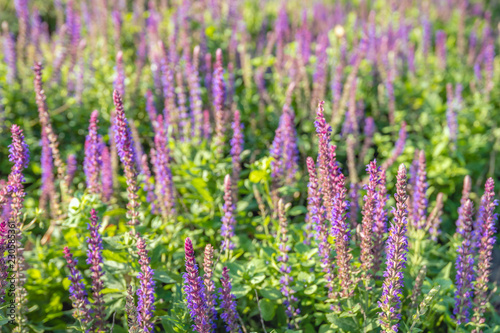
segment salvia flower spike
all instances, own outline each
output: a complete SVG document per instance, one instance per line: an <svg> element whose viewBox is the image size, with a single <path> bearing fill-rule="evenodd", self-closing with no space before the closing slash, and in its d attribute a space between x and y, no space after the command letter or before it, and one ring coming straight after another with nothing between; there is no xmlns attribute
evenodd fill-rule
<svg viewBox="0 0 500 333"><path fill-rule="evenodd" d="M237 313L235 297L231 293L231 280L229 274L229 270L227 267L223 267L221 281L222 288L219 289L221 303L220 304L222 311L221 317L226 325L226 331L232 333L240 333L241 329L238 323L239 314Z"/></svg>
<svg viewBox="0 0 500 333"><path fill-rule="evenodd" d="M185 244L185 262L186 272L183 276L184 282L183 290L186 298L186 302L191 318L194 321L193 330L199 333L206 333L211 332L212 323L210 323L209 312L212 309L208 309L206 302L204 285L202 279L199 275L198 266L195 259L195 255L192 243L190 239L186 237Z"/></svg>
<svg viewBox="0 0 500 333"><path fill-rule="evenodd" d="M215 307L216 303L215 294L215 285L213 281L213 269L214 263L213 261L214 249L211 244L207 244L205 248L204 254L204 258L203 267L204 271L203 280L205 288L205 295L207 306L209 310L208 314L209 320L212 324L212 328L216 330L216 325L215 321L216 319L217 311Z"/></svg>
<svg viewBox="0 0 500 333"><path fill-rule="evenodd" d="M398 332L399 324L401 317L401 298L403 283L403 270L406 264L408 248L407 231L407 211L406 207L407 195L406 191L407 187L407 177L405 165L401 164L398 170L395 196L396 206L393 210L394 218L389 233L386 249L387 257L386 261L387 267L384 274L383 290L381 300L377 303L380 309L379 316L382 332L387 333L391 333Z"/></svg>
<svg viewBox="0 0 500 333"><path fill-rule="evenodd" d="M455 280L455 284L457 288L455 294L455 306L453 312L458 325L467 323L470 319L470 312L472 304L473 285L474 271L473 273L474 262L472 236L473 210L473 204L471 200L467 200L463 208L464 209L462 222L463 226L462 234L463 238L462 244L457 251L458 253L455 266L457 271Z"/></svg>
<svg viewBox="0 0 500 333"><path fill-rule="evenodd" d="M474 308L472 322L476 328L474 332L479 333L480 329L477 327L485 322L484 314L486 309L487 299L488 285L491 268L492 252L495 241L497 215L494 211L499 202L495 199L494 184L493 178L489 178L486 182L482 203L481 202L483 212L480 228L477 232L478 246L478 254L477 263L475 269L476 277L474 285Z"/></svg>
<svg viewBox="0 0 500 333"><path fill-rule="evenodd" d="M88 134L85 143L85 157L83 166L86 177L88 191L93 194L97 194L101 192L101 185L99 181L100 171L102 163L100 148L100 138L97 132L98 128L98 111L94 110L91 114Z"/></svg>
<svg viewBox="0 0 500 333"><path fill-rule="evenodd" d="M90 232L90 236L87 240L88 247L87 254L87 263L90 267L92 282L92 296L94 301L93 305L95 320L93 323L93 329L103 330L105 317L104 308L104 303L102 291L105 288L101 277L105 274L102 270L103 259L102 258L102 238L99 232L100 224L95 209L92 209L90 213L90 221L88 228Z"/></svg>
<svg viewBox="0 0 500 333"><path fill-rule="evenodd" d="M155 282L153 279L154 272L150 264L151 259L148 256L148 250L146 250L146 242L142 237L138 236L137 239L137 246L141 271L138 276L140 283L140 287L137 291L138 300L137 311L137 323L144 333L149 333L154 331L154 312L155 308L154 304L155 298L154 294Z"/></svg>
<svg viewBox="0 0 500 333"><path fill-rule="evenodd" d="M64 256L66 260L68 267L70 271L69 279L71 282L70 289L70 298L72 301L74 310L73 315L77 320L81 321L84 326L91 321L90 310L89 308L90 306L85 289L85 287L82 276L79 270L76 268L77 260L73 258L73 256L70 251L68 247L64 247Z"/></svg>
<svg viewBox="0 0 500 333"><path fill-rule="evenodd" d="M229 175L226 175L224 182L224 203L222 208L223 210L221 233L222 238L223 236L223 241L221 245L221 250L226 252L228 255L230 250L234 249L234 244L232 241L232 239L235 235L234 231L236 223L234 216L235 205L233 203L232 192L231 179Z"/></svg>
<svg viewBox="0 0 500 333"><path fill-rule="evenodd" d="M113 98L115 106L115 112L113 128L118 154L123 165L125 172L129 202L127 206L128 210L129 224L134 225L139 224L139 214L138 209L140 205L137 192L138 188L137 183L137 172L135 168L133 141L131 133L123 106L121 96L116 89L113 93Z"/></svg>

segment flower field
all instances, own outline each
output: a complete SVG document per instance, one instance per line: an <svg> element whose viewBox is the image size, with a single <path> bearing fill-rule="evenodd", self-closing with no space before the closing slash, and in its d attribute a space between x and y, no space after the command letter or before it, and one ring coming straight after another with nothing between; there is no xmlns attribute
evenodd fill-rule
<svg viewBox="0 0 500 333"><path fill-rule="evenodd" d="M500 166L500 65L499 48L500 6L494 1L468 0L411 1L243 0L0 0L2 59L0 63L0 323L0 332L230 332L301 333L366 332L500 332L500 248L496 242Z"/></svg>

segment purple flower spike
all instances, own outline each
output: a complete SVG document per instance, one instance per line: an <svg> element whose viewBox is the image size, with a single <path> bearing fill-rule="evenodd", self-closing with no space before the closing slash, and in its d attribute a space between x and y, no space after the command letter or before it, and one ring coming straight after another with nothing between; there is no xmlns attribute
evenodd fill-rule
<svg viewBox="0 0 500 333"><path fill-rule="evenodd" d="M291 185L295 180L295 175L298 169L298 150L296 140L296 133L294 121L294 114L288 105L284 105L283 111L270 152L273 159L271 163L273 181L275 181L276 187L278 187L284 184Z"/></svg>
<svg viewBox="0 0 500 333"><path fill-rule="evenodd" d="M295 327L298 328L296 317L300 312L300 309L294 307L294 303L298 302L297 296L294 296L295 291L291 288L291 284L294 278L290 276L291 268L288 263L289 258L288 253L291 249L290 245L287 244L289 239L287 234L288 232L288 221L285 212L283 201L281 199L278 205L279 227L280 225L279 238L279 246L280 254L277 258L277 262L281 262L280 271L282 275L280 279L281 291L285 298L283 304L285 307L285 312L287 316L288 327L291 328Z"/></svg>
<svg viewBox="0 0 500 333"><path fill-rule="evenodd" d="M69 188L73 182L74 177L76 172L78 168L76 156L77 155L71 154L67 156L67 169L66 182L67 180L66 186Z"/></svg>
<svg viewBox="0 0 500 333"><path fill-rule="evenodd" d="M306 216L306 238L305 243L310 244L312 238L317 237L313 231L318 229L323 223L321 219L321 211L322 211L320 194L315 164L314 160L309 156L306 161L307 163L307 169L309 174L308 193L308 212Z"/></svg>
<svg viewBox="0 0 500 333"><path fill-rule="evenodd" d="M470 176L466 175L464 179L463 186L461 201L460 200L461 205L458 210L459 219L456 222L457 233L463 235L463 230L464 208L465 204L469 199L471 188L471 180Z"/></svg>
<svg viewBox="0 0 500 333"><path fill-rule="evenodd" d="M154 294L155 282L153 279L154 272L150 265L150 259L148 256L148 252L146 249L146 244L143 238L138 237L137 242L137 246L141 271L138 276L140 283L140 287L137 291L138 300L137 311L137 317L138 323L144 333L149 333L154 331L154 312L155 308L154 304L155 298Z"/></svg>
<svg viewBox="0 0 500 333"><path fill-rule="evenodd" d="M86 176L87 186L89 193L94 194L99 194L101 191L101 186L99 182L99 176L102 163L101 154L99 147L100 137L98 133L98 111L94 110L91 115L90 120L89 127L89 131L85 143L85 157L83 165L84 171Z"/></svg>
<svg viewBox="0 0 500 333"><path fill-rule="evenodd" d="M47 137L46 133L42 128L42 138L41 143L42 147L41 158L41 165L42 169L41 180L41 187L40 206L44 209L46 206L47 202L51 203L55 202L52 199L55 194L52 153L50 147L50 143ZM53 215L58 213L53 211Z"/></svg>
<svg viewBox="0 0 500 333"><path fill-rule="evenodd" d="M67 265L70 271L70 275L68 277L71 283L69 288L70 294L70 299L72 300L74 309L73 316L78 320L80 320L84 324L90 323L91 319L90 312L89 308L90 306L85 289L85 287L82 276L79 270L76 268L77 260L73 258L73 257L67 245L64 249L64 256L67 262Z"/></svg>
<svg viewBox="0 0 500 333"><path fill-rule="evenodd" d="M236 304L235 297L231 293L231 280L229 276L229 270L227 267L223 267L221 281L222 288L219 289L220 294L221 306L222 312L221 317L226 325L226 331L233 333L240 333L241 329L238 324L237 320L239 316L236 309Z"/></svg>
<svg viewBox="0 0 500 333"><path fill-rule="evenodd" d="M15 40L12 34L9 32L8 23L4 21L2 23L3 33L3 37L4 59L7 66L7 73L6 78L8 84L13 84L16 79L17 75L17 58L15 44Z"/></svg>
<svg viewBox="0 0 500 333"><path fill-rule="evenodd" d="M213 79L212 88L212 96L214 108L215 123L216 127L215 132L216 132L215 143L219 150L223 147L223 144L225 136L225 123L227 118L225 113L226 89L226 84L224 78L224 70L223 66L222 53L221 49L217 49L216 54L216 61L214 67Z"/></svg>
<svg viewBox="0 0 500 333"><path fill-rule="evenodd" d="M418 170L417 172L416 187L413 194L412 210L412 216L413 226L416 228L421 229L426 227L427 211L427 203L428 205L426 194L427 189L426 174L426 167L425 152L422 150L419 155Z"/></svg>
<svg viewBox="0 0 500 333"><path fill-rule="evenodd" d="M373 232L375 236L374 249L375 264L374 267L374 274L376 274L379 270L382 260L384 244L384 235L387 231L387 211L385 207L387 203L388 197L386 186L386 174L385 170L381 170L380 174L379 187L376 193L376 201L374 215L374 219Z"/></svg>
<svg viewBox="0 0 500 333"><path fill-rule="evenodd" d="M441 69L442 69L446 68L447 58L446 41L447 37L445 32L439 29L436 33L436 55L438 60L438 64Z"/></svg>
<svg viewBox="0 0 500 333"><path fill-rule="evenodd" d="M388 333L398 332L399 325L401 304L401 298L403 283L403 270L406 264L408 248L407 231L407 211L406 207L407 195L406 191L407 187L407 178L405 165L401 164L398 170L395 197L396 203L396 207L393 211L394 217L389 233L386 248L387 257L386 262L387 266L384 277L382 297L378 304L381 311L379 314L382 331Z"/></svg>
<svg viewBox="0 0 500 333"><path fill-rule="evenodd" d="M92 328L101 331L104 329L104 322L105 318L104 307L104 303L102 291L104 288L102 277L104 273L102 270L102 265L103 261L102 256L102 239L99 233L100 223L98 220L95 209L92 209L90 213L90 221L88 228L90 232L90 236L87 240L88 247L87 256L87 262L90 266L92 285L92 296L94 300L93 304L95 320L92 325Z"/></svg>
<svg viewBox="0 0 500 333"><path fill-rule="evenodd" d="M343 174L340 174L338 186L338 191L334 198L332 210L332 234L335 240L336 260L336 264L338 268L338 275L341 287L341 297L347 297L351 296L353 291L352 287L351 264L352 255L350 253L349 243L350 241L350 235L349 224L347 220L348 215L347 210L349 206L347 199L347 191L345 187L345 178Z"/></svg>
<svg viewBox="0 0 500 333"><path fill-rule="evenodd" d="M101 173L102 195L104 202L108 202L111 198L113 194L113 171L112 162L109 149L104 142L101 141L101 148L100 148L102 164Z"/></svg>
<svg viewBox="0 0 500 333"><path fill-rule="evenodd" d="M157 112L154 103L154 98L152 92L148 89L146 93L146 110L154 129L156 126L155 124L157 116Z"/></svg>
<svg viewBox="0 0 500 333"><path fill-rule="evenodd" d="M156 204L157 199L156 199L154 182L148 162L148 157L145 153L142 157L141 161L142 165L142 173L144 177L143 181L144 187L144 189L147 193L146 199L149 204L150 202L152 212L157 213Z"/></svg>
<svg viewBox="0 0 500 333"><path fill-rule="evenodd" d="M175 213L174 192L174 188L170 164L170 150L169 150L165 124L163 120L163 115L159 114L157 118L157 126L155 132L154 143L155 145L154 154L152 154L152 160L157 184L156 189L160 207L165 217L172 217Z"/></svg>
<svg viewBox="0 0 500 333"><path fill-rule="evenodd" d="M235 235L234 231L236 223L234 216L235 205L233 204L231 179L229 175L226 175L224 181L224 196L223 215L221 219L222 224L221 231L221 236L223 237L223 241L221 245L221 250L224 251L225 250L228 254L228 251L234 249L234 244L231 240Z"/></svg>
<svg viewBox="0 0 500 333"><path fill-rule="evenodd" d="M465 203L463 209L463 234L462 232L463 239L462 244L457 251L458 253L455 266L457 271L455 282L457 289L455 293L455 305L453 313L454 313L458 325L468 323L470 319L470 312L472 304L474 270L473 272L474 262L472 236L473 202L468 199Z"/></svg>
<svg viewBox="0 0 500 333"><path fill-rule="evenodd" d="M231 146L231 154L233 167L232 178L232 183L234 187L235 191L234 195L237 196L237 183L239 179L241 170L241 155L243 148L244 143L243 128L243 124L241 124L240 113L237 109L234 114L234 120L232 125L233 133L233 137L230 142Z"/></svg>
<svg viewBox="0 0 500 333"><path fill-rule="evenodd" d="M475 306L472 321L476 328L475 333L481 331L476 327L486 322L483 316L485 312L488 299L488 287L492 257L492 252L495 241L497 215L494 211L499 202L495 200L494 183L493 177L486 181L484 194L481 201L480 214L480 220L474 231L478 242L478 253L477 264L475 268L476 278L474 286L474 302Z"/></svg>
<svg viewBox="0 0 500 333"><path fill-rule="evenodd" d="M207 141L210 139L212 130L210 120L210 115L208 110L204 110L203 113L203 136Z"/></svg>
<svg viewBox="0 0 500 333"><path fill-rule="evenodd" d="M212 279L213 277L213 272L214 264L213 259L214 249L211 244L207 244L205 248L204 257L203 267L204 271L203 279L205 290L205 297L208 310L209 308L208 317L210 322L212 322L212 328L216 330L216 325L215 320L217 315L217 311L215 307L216 303L215 294L215 285Z"/></svg>
<svg viewBox="0 0 500 333"><path fill-rule="evenodd" d="M199 276L198 267L196 263L194 250L190 239L186 237L185 244L185 262L186 272L183 276L184 280L184 284L183 289L186 296L186 303L192 319L194 321L193 330L201 333L211 332L211 325L209 318L209 310L207 307L203 282L201 277Z"/></svg>
<svg viewBox="0 0 500 333"><path fill-rule="evenodd" d="M374 259L373 255L374 245L373 239L374 221L376 217L375 212L377 201L377 194L376 190L380 182L380 167L378 167L375 160L368 164L366 170L369 174L369 182L365 185L366 193L364 200L364 204L362 212L363 217L362 222L361 245L361 260L363 275L366 282L368 282L372 275L372 270L374 266Z"/></svg>
<svg viewBox="0 0 500 333"><path fill-rule="evenodd" d="M138 209L140 205L137 193L137 173L134 164L134 152L131 132L128 123L123 107L121 97L117 90L114 90L113 94L113 98L115 106L115 114L113 127L117 150L125 171L129 202L127 206L128 210L129 224L134 225L139 224L139 214Z"/></svg>

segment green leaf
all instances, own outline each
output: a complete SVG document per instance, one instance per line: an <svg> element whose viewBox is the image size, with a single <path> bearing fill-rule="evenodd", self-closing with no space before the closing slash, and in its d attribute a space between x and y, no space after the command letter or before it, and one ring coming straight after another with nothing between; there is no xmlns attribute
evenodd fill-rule
<svg viewBox="0 0 500 333"><path fill-rule="evenodd" d="M304 290L304 294L309 295L313 294L317 289L317 285L312 285L310 286Z"/></svg>
<svg viewBox="0 0 500 333"><path fill-rule="evenodd" d="M158 270L154 271L154 279L167 284L173 284L181 282L181 280L177 275L175 278L171 276L172 275L164 271L156 271Z"/></svg>
<svg viewBox="0 0 500 333"><path fill-rule="evenodd" d="M254 170L250 172L249 179L252 183L258 183L262 181L266 176L266 172L261 170Z"/></svg>
<svg viewBox="0 0 500 333"><path fill-rule="evenodd" d="M352 319L353 318L341 318L334 314L331 313L326 315L328 321L331 323L336 327L346 332L354 332L358 331L357 326Z"/></svg>
<svg viewBox="0 0 500 333"><path fill-rule="evenodd" d="M271 300L277 300L282 298L282 294L281 293L278 289L271 287L267 287L260 290L259 291L260 295L265 298Z"/></svg>
<svg viewBox="0 0 500 333"><path fill-rule="evenodd" d="M232 288L232 294L234 295L236 299L240 298L248 294L249 291L250 293L251 288L250 286L244 285L237 285Z"/></svg>
<svg viewBox="0 0 500 333"><path fill-rule="evenodd" d="M262 317L265 321L269 321L273 319L275 315L276 311L276 307L275 305L276 303L271 301L267 299L261 299L260 301L259 299L259 304L261 311Z"/></svg>

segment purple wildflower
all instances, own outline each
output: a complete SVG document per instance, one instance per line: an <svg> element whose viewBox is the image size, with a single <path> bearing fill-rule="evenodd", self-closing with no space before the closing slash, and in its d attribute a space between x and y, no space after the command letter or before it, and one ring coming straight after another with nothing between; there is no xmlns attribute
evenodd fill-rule
<svg viewBox="0 0 500 333"><path fill-rule="evenodd" d="M402 163L398 169L395 198L396 202L396 207L393 211L394 217L389 233L386 250L387 256L387 266L384 277L382 297L378 304L381 311L379 315L383 333L398 332L401 306L401 297L403 285L403 270L406 265L408 248L407 231L407 211L406 207L407 195L406 191L407 185L407 180L406 169Z"/></svg>
<svg viewBox="0 0 500 333"><path fill-rule="evenodd" d="M226 114L225 108L226 92L226 84L224 78L224 70L223 66L222 53L221 49L217 49L216 56L216 61L214 67L213 79L212 88L212 96L214 109L215 121L216 128L215 131L216 132L215 143L220 153L223 146L225 136Z"/></svg>
<svg viewBox="0 0 500 333"><path fill-rule="evenodd" d="M472 238L473 203L468 198L463 207L463 228L462 233L463 239L462 244L457 251L458 253L455 266L457 271L455 281L457 289L455 293L455 305L453 313L456 317L457 323L458 325L469 322L470 318L471 301L473 296L474 262Z"/></svg>
<svg viewBox="0 0 500 333"><path fill-rule="evenodd" d="M73 181L76 172L78 167L77 164L76 155L72 154L69 154L67 158L67 169L66 182L67 180L66 186L69 188Z"/></svg>
<svg viewBox="0 0 500 333"><path fill-rule="evenodd" d="M155 147L152 155L153 169L156 177L157 187L155 185L160 207L163 213L167 217L172 217L175 212L174 191L174 187L170 165L170 149L169 151L167 136L165 132L166 127L163 121L163 115L159 114L157 118L157 126L155 132L154 143Z"/></svg>
<svg viewBox="0 0 500 333"><path fill-rule="evenodd" d="M157 116L157 112L155 107L153 94L152 94L151 90L148 89L145 96L146 100L146 110L154 129L157 125L155 124Z"/></svg>
<svg viewBox="0 0 500 333"><path fill-rule="evenodd" d="M427 220L426 227L427 228L429 229L429 233L433 241L437 241L437 237L442 232L438 229L441 223L441 216L443 212L443 193L439 192L436 198L436 204L434 208L429 216Z"/></svg>
<svg viewBox="0 0 500 333"><path fill-rule="evenodd" d="M42 147L41 158L41 166L42 170L41 179L41 185L40 206L45 209L47 202L52 203L55 192L54 182L53 167L52 153L50 148L50 144L45 131L42 128L42 138L41 143ZM53 214L57 214L57 212L52 212Z"/></svg>
<svg viewBox="0 0 500 333"><path fill-rule="evenodd" d="M138 300L137 311L137 315L138 323L144 333L151 333L154 329L154 312L155 308L154 304L155 298L154 293L155 283L153 279L154 272L150 265L150 259L148 256L148 252L146 249L146 243L142 237L138 237L137 242L137 246L141 271L138 276L140 283L140 287L137 291Z"/></svg>
<svg viewBox="0 0 500 333"><path fill-rule="evenodd" d="M13 84L17 76L17 59L16 54L15 41L13 35L9 32L8 23L4 21L2 22L3 34L3 40L4 60L7 65L7 73L6 78L8 84Z"/></svg>
<svg viewBox="0 0 500 333"><path fill-rule="evenodd" d="M444 69L446 68L447 58L446 41L447 37L445 32L439 29L436 33L436 55L438 60L438 64L439 68L443 70Z"/></svg>
<svg viewBox="0 0 500 333"><path fill-rule="evenodd" d="M375 201L376 199L374 214L374 219L373 232L375 236L374 249L374 257L375 261L374 268L374 274L376 274L379 270L382 260L384 244L384 234L387 233L387 214L386 205L388 200L388 196L386 186L386 174L385 170L381 170L379 180L378 189L375 195Z"/></svg>
<svg viewBox="0 0 500 333"><path fill-rule="evenodd" d="M335 240L336 262L338 269L338 275L341 287L341 297L349 297L353 291L352 287L351 264L352 257L349 246L350 236L349 224L347 220L348 215L347 210L349 207L349 203L347 200L347 191L345 187L345 176L341 173L339 177L338 191L335 196L332 208L331 234L332 234Z"/></svg>
<svg viewBox="0 0 500 333"><path fill-rule="evenodd" d="M208 110L204 110L203 115L203 137L207 140L209 140L211 135L211 130L210 115Z"/></svg>
<svg viewBox="0 0 500 333"><path fill-rule="evenodd" d="M309 174L308 191L308 212L306 216L306 238L305 242L309 245L311 238L318 237L313 232L318 226L323 224L321 217L321 211L322 211L320 194L315 164L314 160L309 156L306 161L307 165L307 169Z"/></svg>
<svg viewBox="0 0 500 333"><path fill-rule="evenodd" d="M221 245L221 249L222 251L226 250L226 254L230 250L234 249L234 244L231 239L235 236L234 229L235 229L236 221L234 217L234 211L236 207L233 203L232 192L231 179L229 175L226 175L224 181L224 196L223 215L221 219L222 224L221 231L221 236L223 237L223 241Z"/></svg>
<svg viewBox="0 0 500 333"><path fill-rule="evenodd" d="M98 111L94 110L91 114L88 133L85 143L85 157L83 166L86 177L88 191L92 194L99 194L101 191L101 186L99 182L99 176L102 163L101 154L99 145L100 137L98 133Z"/></svg>
<svg viewBox="0 0 500 333"><path fill-rule="evenodd" d="M365 185L366 193L364 200L364 205L362 211L363 218L362 219L361 246L361 262L364 279L365 281L369 281L372 275L371 271L374 266L374 243L373 239L374 225L374 221L378 222L376 219L375 211L377 202L377 195L376 190L380 182L380 167L378 167L375 160L368 164L366 170L369 174L369 182Z"/></svg>
<svg viewBox="0 0 500 333"><path fill-rule="evenodd" d="M129 224L134 225L139 224L138 218L139 214L138 209L140 204L138 200L137 189L137 173L134 164L134 152L132 138L128 122L123 107L121 97L117 90L114 90L113 94L113 98L115 106L115 112L113 128L118 154L123 165L125 172L129 202L127 206L128 210Z"/></svg>
<svg viewBox="0 0 500 333"><path fill-rule="evenodd" d="M109 149L104 142L101 141L101 148L100 148L102 164L101 171L102 196L104 202L108 202L111 198L113 194L113 172L112 161L110 155Z"/></svg>
<svg viewBox="0 0 500 333"><path fill-rule="evenodd" d="M190 137L191 129L192 125L188 116L188 111L186 103L186 96L184 91L183 76L181 72L176 72L176 81L177 87L176 91L178 106L178 114L179 118L178 129L181 140L185 141Z"/></svg>
<svg viewBox="0 0 500 333"><path fill-rule="evenodd" d="M295 175L298 169L298 150L296 140L296 133L294 121L294 114L287 104L285 105L282 114L271 149L271 155L274 159L271 163L272 172L272 176L276 183L277 188L278 187L283 184L292 184L295 179Z"/></svg>
<svg viewBox="0 0 500 333"><path fill-rule="evenodd" d="M469 199L469 197L471 189L471 180L470 176L466 175L464 179L463 184L462 196L460 201L461 205L458 209L458 214L459 216L456 222L456 226L457 232L461 235L463 235L463 222L464 216L465 210L464 212L464 207L466 203Z"/></svg>
<svg viewBox="0 0 500 333"><path fill-rule="evenodd" d="M216 330L216 325L215 320L217 315L217 311L215 307L216 303L215 294L214 296L215 289L215 285L212 279L213 277L213 272L214 264L213 259L214 249L211 244L207 244L205 248L204 255L204 259L203 266L204 272L203 279L205 290L205 296L207 308L209 309L208 315L208 319L212 324L212 328Z"/></svg>
<svg viewBox="0 0 500 333"><path fill-rule="evenodd" d="M74 309L73 316L84 324L88 324L91 320L89 307L90 307L82 276L80 272L76 267L77 259L74 259L67 245L64 249L64 256L67 262L67 265L70 271L70 275L68 277L71 283L69 288L70 294L70 299L72 300Z"/></svg>
<svg viewBox="0 0 500 333"><path fill-rule="evenodd" d="M201 333L206 333L211 331L211 325L209 317L209 312L212 309L208 309L206 303L204 285L201 277L199 276L198 267L196 263L194 250L190 239L186 237L185 244L185 262L186 272L183 276L184 280L184 284L183 288L186 298L187 306L191 317L194 322L193 329Z"/></svg>
<svg viewBox="0 0 500 333"><path fill-rule="evenodd" d="M291 249L290 245L286 245L289 239L287 234L288 232L288 222L285 214L285 210L282 199L280 200L278 205L279 225L279 246L280 254L277 258L277 262L281 262L281 266L279 268L282 275L280 279L281 289L282 294L286 297L283 303L285 307L285 312L288 318L287 319L289 328L295 327L298 328L297 322L295 318L300 312L300 309L294 307L293 303L295 303L299 300L294 295L295 292L290 285L293 281L293 277L290 276L291 268L288 263L289 258L288 253ZM293 324L295 320L295 324Z"/></svg>
<svg viewBox="0 0 500 333"><path fill-rule="evenodd" d="M495 200L494 183L493 178L488 178L485 185L485 189L481 204L481 208L482 212L481 217L482 220L476 232L478 241L478 253L477 264L475 268L476 278L474 286L474 302L475 306L472 321L476 328L475 333L481 332L477 327L485 322L484 314L488 300L487 296L493 247L496 240L496 229L495 224L497 219L497 215L494 211L499 202Z"/></svg>
<svg viewBox="0 0 500 333"><path fill-rule="evenodd" d="M417 175L415 186L416 186L413 193L412 210L412 221L415 228L421 229L426 227L427 212L427 208L428 202L426 195L427 188L426 175L426 167L425 152L422 150L419 155L419 159Z"/></svg>
<svg viewBox="0 0 500 333"><path fill-rule="evenodd" d="M154 180L152 176L150 168L148 162L148 157L145 153L142 157L141 161L142 165L142 173L144 177L143 181L144 185L144 189L147 193L146 199L151 205L151 211L157 213L156 204L155 206L156 201L155 188Z"/></svg>
<svg viewBox="0 0 500 333"><path fill-rule="evenodd" d="M186 72L189 90L189 97L191 113L192 123L192 135L194 139L198 142L202 139L203 125L203 114L202 110L203 104L201 94L199 79L199 74L196 66L190 63L186 63Z"/></svg>
<svg viewBox="0 0 500 333"><path fill-rule="evenodd" d="M231 280L229 276L229 270L227 267L223 267L221 281L222 288L219 289L221 303L220 305L223 312L221 316L226 325L226 332L237 333L242 332L237 321L239 316L236 309L236 303L234 295L231 294Z"/></svg>
<svg viewBox="0 0 500 333"><path fill-rule="evenodd" d="M104 307L104 301L102 291L104 288L102 277L104 273L102 270L103 259L102 258L102 239L99 233L100 224L95 209L92 209L90 213L90 223L87 225L90 232L90 236L87 240L88 247L87 254L87 262L90 266L92 285L92 296L94 300L93 304L95 320L93 323L93 329L102 330L104 329L104 322L105 318Z"/></svg>

